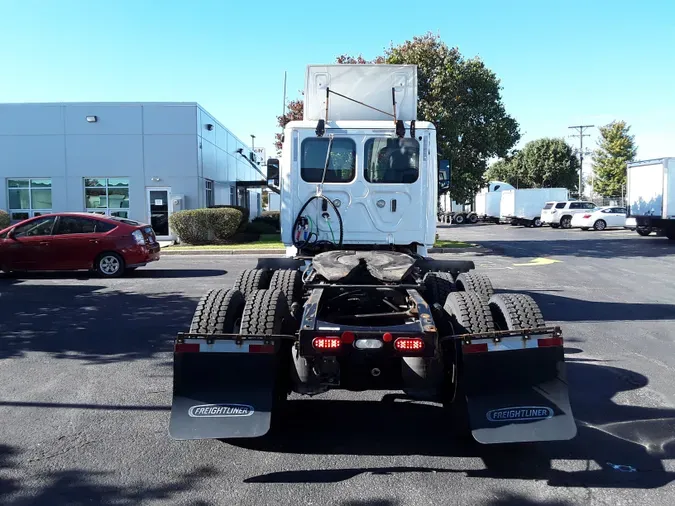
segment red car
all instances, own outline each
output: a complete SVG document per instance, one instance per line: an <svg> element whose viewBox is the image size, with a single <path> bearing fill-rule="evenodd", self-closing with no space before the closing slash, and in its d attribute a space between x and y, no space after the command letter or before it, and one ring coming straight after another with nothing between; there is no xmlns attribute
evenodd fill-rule
<svg viewBox="0 0 675 506"><path fill-rule="evenodd" d="M28 219L0 231L0 269L6 272L18 271L95 270L101 277L118 277L127 271L160 259L160 247L151 226L128 219L104 216L88 213L55 213Z"/></svg>

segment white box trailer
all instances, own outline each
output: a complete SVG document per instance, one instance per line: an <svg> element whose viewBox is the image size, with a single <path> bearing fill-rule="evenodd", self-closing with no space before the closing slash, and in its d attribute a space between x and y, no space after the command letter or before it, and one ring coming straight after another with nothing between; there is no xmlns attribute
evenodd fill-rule
<svg viewBox="0 0 675 506"><path fill-rule="evenodd" d="M502 192L506 190L514 189L514 187L506 182L496 181L491 181L486 188L477 194L474 200L474 210L479 219L485 221L493 221L498 223L500 220L500 212Z"/></svg>
<svg viewBox="0 0 675 506"><path fill-rule="evenodd" d="M541 212L546 202L551 201L564 201L568 200L569 192L566 188L534 188L532 189L514 189L501 192L500 211L500 219L504 221L509 221L513 225L519 225L541 227Z"/></svg>
<svg viewBox="0 0 675 506"><path fill-rule="evenodd" d="M675 157L668 157L627 163L627 217L635 218L637 231L642 235L647 235L655 229L661 229L669 239L675 240Z"/></svg>

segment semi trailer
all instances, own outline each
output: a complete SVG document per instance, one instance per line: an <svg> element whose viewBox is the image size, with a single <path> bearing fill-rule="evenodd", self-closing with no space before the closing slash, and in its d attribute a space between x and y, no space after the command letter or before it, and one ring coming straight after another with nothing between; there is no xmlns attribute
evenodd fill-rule
<svg viewBox="0 0 675 506"><path fill-rule="evenodd" d="M664 235L671 240L675 240L675 157L631 162L627 163L627 219L633 218L635 222L635 228L638 234L645 236L655 232L659 235Z"/></svg>
<svg viewBox="0 0 675 506"><path fill-rule="evenodd" d="M474 207L477 218L483 221L488 221L500 223L500 210L502 191L516 189L508 183L500 181L490 181L487 187L476 194L474 201Z"/></svg>
<svg viewBox="0 0 675 506"><path fill-rule="evenodd" d="M215 438L235 443L273 435L290 396L313 396L333 390L398 392L411 400L430 402L447 411L453 432L468 434L483 444L563 440L574 438L576 427L569 400L561 327L548 325L535 301L526 294L498 293L487 276L477 272L472 260L431 258L427 252L435 243L438 182L450 180L447 173L440 174L434 123L417 120L417 68L412 65L309 65L306 72L304 119L285 125L280 159L267 160L267 184L278 189L281 199L281 238L286 247L286 256L258 258L256 268L243 271L231 286L209 290L200 300L189 328L175 336L173 359L173 398L169 426L170 437L181 440Z"/></svg>

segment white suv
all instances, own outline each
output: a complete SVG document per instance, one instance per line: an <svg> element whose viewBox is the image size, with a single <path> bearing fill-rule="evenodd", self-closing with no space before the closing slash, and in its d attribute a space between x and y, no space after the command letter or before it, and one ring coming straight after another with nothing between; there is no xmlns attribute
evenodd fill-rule
<svg viewBox="0 0 675 506"><path fill-rule="evenodd" d="M548 224L553 228L571 228L572 215L585 212L598 207L591 202L585 201L565 201L563 202L547 202L541 212L541 220L543 224Z"/></svg>

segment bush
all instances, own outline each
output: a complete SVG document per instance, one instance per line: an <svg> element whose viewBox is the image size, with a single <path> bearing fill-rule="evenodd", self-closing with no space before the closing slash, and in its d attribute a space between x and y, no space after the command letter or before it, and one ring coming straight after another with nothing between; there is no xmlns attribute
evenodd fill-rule
<svg viewBox="0 0 675 506"><path fill-rule="evenodd" d="M10 226L10 218L9 214L5 211L4 210L0 210L0 230L6 228Z"/></svg>
<svg viewBox="0 0 675 506"><path fill-rule="evenodd" d="M247 226L245 231L249 233L262 234L273 234L277 232L276 226L260 219L256 218L251 222Z"/></svg>
<svg viewBox="0 0 675 506"><path fill-rule="evenodd" d="M238 210L242 215L240 223L237 230L243 233L249 221L250 215L249 209L245 207L233 205L215 205L208 208L211 209L231 209Z"/></svg>
<svg viewBox="0 0 675 506"><path fill-rule="evenodd" d="M179 211L170 216L170 225L183 243L190 244L205 244L211 242L224 242L236 233L242 222L242 212L234 208L227 208L213 208Z"/></svg>
<svg viewBox="0 0 675 506"><path fill-rule="evenodd" d="M280 211L267 211L262 213L262 216L255 218L252 222L259 222L266 223L273 226L276 232L280 230Z"/></svg>

